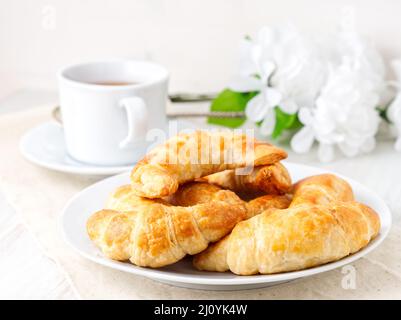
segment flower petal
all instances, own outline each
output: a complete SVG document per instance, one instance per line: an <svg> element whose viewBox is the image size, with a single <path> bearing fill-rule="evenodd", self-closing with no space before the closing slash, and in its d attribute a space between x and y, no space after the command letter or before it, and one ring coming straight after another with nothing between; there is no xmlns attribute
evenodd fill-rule
<svg viewBox="0 0 401 320"><path fill-rule="evenodd" d="M262 57L262 53L263 51L261 46L256 44L251 49L251 58L254 64L258 66L260 65L260 62Z"/></svg>
<svg viewBox="0 0 401 320"><path fill-rule="evenodd" d="M313 118L311 110L308 108L302 108L299 110L298 117L299 119L301 123L302 123L305 125L311 125L313 122Z"/></svg>
<svg viewBox="0 0 401 320"><path fill-rule="evenodd" d="M264 135L271 135L273 132L276 122L275 113L273 108L268 108L266 115L261 125L260 130L261 134Z"/></svg>
<svg viewBox="0 0 401 320"><path fill-rule="evenodd" d="M263 74L263 78L267 80L273 72L275 70L276 66L274 62L270 60L266 61L264 61L261 66L261 70Z"/></svg>
<svg viewBox="0 0 401 320"><path fill-rule="evenodd" d="M309 127L305 126L296 133L291 140L290 144L293 151L297 153L305 153L309 151L314 141L314 137L313 130Z"/></svg>
<svg viewBox="0 0 401 320"><path fill-rule="evenodd" d="M387 115L390 121L391 121L394 123L401 123L401 93L397 94L395 98L390 105L387 111Z"/></svg>
<svg viewBox="0 0 401 320"><path fill-rule="evenodd" d="M285 99L280 102L280 109L286 113L289 114L293 114L298 111L298 106L293 99Z"/></svg>
<svg viewBox="0 0 401 320"><path fill-rule="evenodd" d="M247 104L245 112L247 117L251 120L255 122L261 121L265 116L268 110L267 111L268 108L265 102L264 98L262 94L258 94L250 100Z"/></svg>
<svg viewBox="0 0 401 320"><path fill-rule="evenodd" d="M280 92L276 89L268 87L264 91L265 100L267 105L273 107L278 106L282 98L282 96Z"/></svg>

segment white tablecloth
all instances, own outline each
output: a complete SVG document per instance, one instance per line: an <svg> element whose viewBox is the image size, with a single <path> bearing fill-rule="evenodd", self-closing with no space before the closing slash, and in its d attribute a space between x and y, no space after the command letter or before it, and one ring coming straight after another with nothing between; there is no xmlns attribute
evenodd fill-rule
<svg viewBox="0 0 401 320"><path fill-rule="evenodd" d="M128 275L99 266L87 261L68 250L60 239L51 240L58 235L54 232L53 217L59 212L52 212L64 203L61 199L70 197L73 193L95 180L65 175L37 168L15 155L15 162L10 152L10 158L23 172L9 164L3 155L0 170L0 186L7 189L3 190L13 207L0 196L0 298L105 298L196 298L200 299L229 298L233 299L286 298L401 298L401 189L401 155L394 152L390 142L380 142L374 153L352 159L340 158L331 163L322 164L317 161L315 154L303 156L295 155L290 152L289 159L294 162L301 162L336 171L359 181L375 191L386 200L392 211L395 225L388 239L379 249L353 264L356 271L356 289L345 288L341 283L344 275L338 270L272 288L223 293L191 290L170 287L139 277ZM15 143L16 135L45 119L48 110L27 113L13 116L0 116L0 124L15 124L9 132L2 131L3 135L0 141L1 147L16 150ZM54 198L34 189L55 184L60 184L61 180L64 186L54 193ZM36 217L49 218L49 225L43 225ZM41 216L35 212L39 207L49 210ZM24 183L32 187L32 193L25 191L30 190ZM15 173L10 173L10 168L14 168Z"/></svg>
<svg viewBox="0 0 401 320"><path fill-rule="evenodd" d="M79 296L72 288L70 283L64 273L54 261L46 255L44 250L19 215L16 214L15 210L6 200L0 189L0 299L75 299ZM51 105L57 101L57 93L32 89L26 89L12 95L0 101L0 118L7 113L29 109L36 106L47 104Z"/></svg>

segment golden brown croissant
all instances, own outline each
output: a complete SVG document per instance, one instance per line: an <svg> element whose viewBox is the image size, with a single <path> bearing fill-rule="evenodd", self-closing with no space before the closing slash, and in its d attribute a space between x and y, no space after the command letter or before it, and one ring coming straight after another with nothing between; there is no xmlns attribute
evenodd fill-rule
<svg viewBox="0 0 401 320"><path fill-rule="evenodd" d="M194 258L194 266L200 270L215 271L223 272L229 270L239 275L266 274L299 270L319 265L340 259L359 250L365 246L378 234L380 227L380 222L377 214L368 206L348 200L353 198L352 193L346 193L351 190L346 182L332 175L324 175L307 179L296 185L293 203L288 209L280 210L268 210L248 220L238 223L229 236L212 245ZM311 192L315 184L316 196ZM318 184L324 180L324 189ZM326 202L330 196L333 202ZM306 204L302 203L299 199L304 199Z"/></svg>
<svg viewBox="0 0 401 320"><path fill-rule="evenodd" d="M208 203L211 195L222 189L212 184L197 182L192 182L181 186L176 193L168 198L168 202L174 205L183 206L192 206L201 203ZM281 209L288 208L291 199L286 195L277 195L273 194L271 195L264 195L248 201L244 201L247 213L247 219L266 210L274 208Z"/></svg>
<svg viewBox="0 0 401 320"><path fill-rule="evenodd" d="M106 210L102 210L92 215L87 222L87 231L90 237L107 257L117 260L129 260L133 263L140 266L160 267L176 262L188 254L195 254L204 250L210 242L217 241L229 232L240 221L247 218L258 210L275 207L282 208L289 206L289 200L283 196L276 196L262 197L247 204L230 191L221 189L215 186L200 183L183 186L182 190L188 195L199 195L191 197L193 201L190 206L174 206L162 199L147 199L135 196L130 186L123 186L117 189L110 197L106 205Z"/></svg>
<svg viewBox="0 0 401 320"><path fill-rule="evenodd" d="M205 249L210 242L218 240L231 231L236 224L247 217L246 209L242 200L232 192L227 190L220 190L209 195L209 201L189 207L183 207L173 206L162 200L144 199L133 195L129 187L123 186L113 194L107 204L108 209L97 212L91 216L87 222L87 231L90 237L105 255L114 260L128 260L139 266L161 267L176 262L188 254L195 254Z"/></svg>
<svg viewBox="0 0 401 320"><path fill-rule="evenodd" d="M273 164L287 157L286 152L270 144L253 139L246 136L229 131L213 132L197 131L190 134L179 134L153 150L132 169L131 176L131 184L136 195L151 198L161 198L172 194L177 190L179 185L210 174L230 169L242 168L251 165L256 166Z"/></svg>
<svg viewBox="0 0 401 320"><path fill-rule="evenodd" d="M290 176L286 168L280 163L278 162L272 165L256 167L249 175L240 175L236 174L235 170L228 170L200 178L199 181L204 181L218 186L227 189L234 191L237 193L256 193L262 191L267 194L282 194L288 192L292 186Z"/></svg>
<svg viewBox="0 0 401 320"><path fill-rule="evenodd" d="M322 174L309 177L299 181L293 187L292 192L294 196L290 206L292 207L300 205L329 204L335 201L350 201L355 200L351 186L344 180L339 177L332 174Z"/></svg>

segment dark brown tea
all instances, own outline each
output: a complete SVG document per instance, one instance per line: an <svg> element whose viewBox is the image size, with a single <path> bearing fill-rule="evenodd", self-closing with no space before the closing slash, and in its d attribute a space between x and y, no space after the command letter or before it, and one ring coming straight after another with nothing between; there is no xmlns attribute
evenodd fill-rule
<svg viewBox="0 0 401 320"><path fill-rule="evenodd" d="M110 86L126 86L139 84L140 83L134 82L128 82L110 81L106 81L102 82L100 81L98 82L91 82L91 84L99 85Z"/></svg>

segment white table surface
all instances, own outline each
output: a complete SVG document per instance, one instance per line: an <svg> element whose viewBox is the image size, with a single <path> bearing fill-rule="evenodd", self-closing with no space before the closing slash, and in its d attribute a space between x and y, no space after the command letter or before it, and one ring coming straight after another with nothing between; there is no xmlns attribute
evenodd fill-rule
<svg viewBox="0 0 401 320"><path fill-rule="evenodd" d="M0 299L22 298L27 299L80 299L79 295L75 292L61 270L53 260L49 258L24 223L20 219L12 208L5 200L0 191ZM385 199L393 213L394 224L401 225L401 178L401 155L394 151L391 140L386 142L380 142L377 148L373 153L352 159L341 159L336 162L322 165L318 163L315 155L301 156L290 154L291 161L307 162L319 165L332 170L341 169L340 172L358 180L379 193ZM56 93L36 90L22 90L0 101L0 115L6 113L51 103L57 103ZM198 105L198 111L207 107L207 105Z"/></svg>

